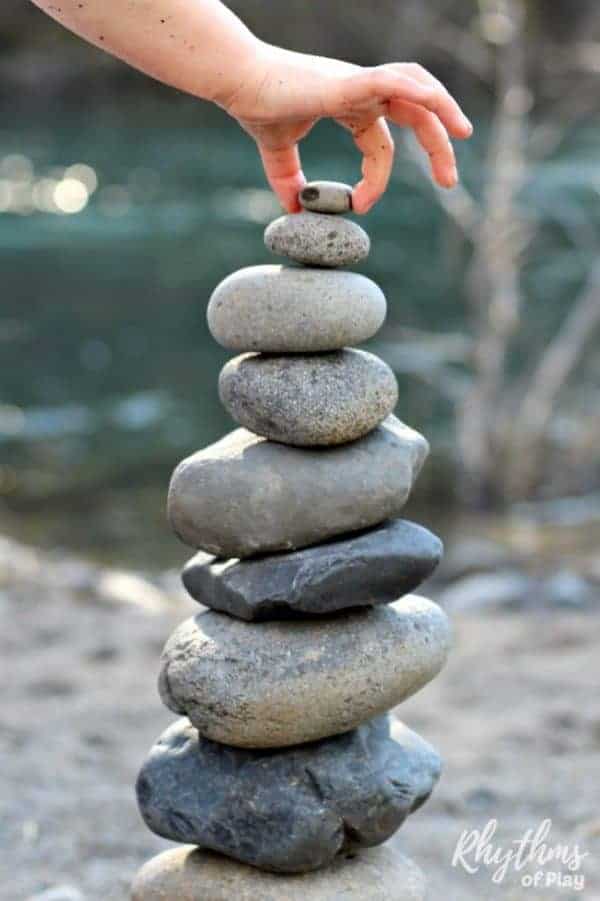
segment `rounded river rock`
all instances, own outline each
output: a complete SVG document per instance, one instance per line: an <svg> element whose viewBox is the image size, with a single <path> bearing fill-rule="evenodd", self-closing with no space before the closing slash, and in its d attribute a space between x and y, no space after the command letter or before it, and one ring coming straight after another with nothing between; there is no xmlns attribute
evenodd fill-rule
<svg viewBox="0 0 600 901"><path fill-rule="evenodd" d="M171 898L180 901L286 901L424 901L427 893L423 874L411 860L403 856L397 849L384 846L373 848L359 854L341 855L326 869L301 875L287 876L265 872L210 852L186 846L166 851L147 862L138 873L132 887L132 901L166 901Z"/></svg>
<svg viewBox="0 0 600 901"><path fill-rule="evenodd" d="M310 211L331 214L340 214L352 210L352 187L343 183L322 180L307 183L299 193L298 200L303 207Z"/></svg>
<svg viewBox="0 0 600 901"><path fill-rule="evenodd" d="M310 212L302 212L282 216L266 227L264 238L266 247L274 253L304 264L328 267L340 267L355 264L366 258L370 249L370 240L365 231L356 223L342 217Z"/></svg>
<svg viewBox="0 0 600 901"><path fill-rule="evenodd" d="M352 443L324 449L298 448L266 440L240 428L181 462L172 476L168 501L168 515L174 531L187 544L220 557L245 557L260 553L294 549L318 543L334 536L366 528L399 516L428 452L427 440L390 415L381 425L364 437Z"/></svg>
<svg viewBox="0 0 600 901"><path fill-rule="evenodd" d="M325 615L351 607L389 603L412 591L433 572L442 555L442 543L436 536L422 526L403 520L394 520L367 532L290 553L265 556L247 560L231 559L223 561L201 551L187 563L182 574L183 583L191 596L206 606L249 621L282 618L292 615Z"/></svg>
<svg viewBox="0 0 600 901"><path fill-rule="evenodd" d="M381 717L341 736L287 750L266 753L222 746L201 737L185 718L176 722L164 733L152 749L137 779L138 806L150 830L172 841L188 843L223 854L241 862L274 872L297 873L315 870L332 862L337 854L381 844L400 827L408 815L422 805L430 795L440 772L440 761L432 746L398 722L392 738L388 717Z"/></svg>
<svg viewBox="0 0 600 901"><path fill-rule="evenodd" d="M411 595L390 605L364 609L326 618L249 623L215 611L204 612L182 623L169 638L163 652L159 689L164 704L175 712L187 716L202 735L223 744L249 748L276 748L315 740L347 731L399 704L430 681L444 666L450 643L450 627L445 613L431 601Z"/></svg>
<svg viewBox="0 0 600 901"><path fill-rule="evenodd" d="M386 300L381 290L373 281L358 273L340 270L324 270L274 265L263 265L244 268L232 274L219 284L211 296L207 312L208 325L213 336L222 346L236 351L293 352L319 352L357 345L371 338L382 327L386 314Z"/></svg>
<svg viewBox="0 0 600 901"><path fill-rule="evenodd" d="M392 412L398 400L398 387L394 374L388 365L375 355L354 348L315 355L286 355L244 354L229 361L222 369L219 380L219 394L222 403L234 420L254 433L282 443L300 446L331 446L355 440L369 433Z"/></svg>

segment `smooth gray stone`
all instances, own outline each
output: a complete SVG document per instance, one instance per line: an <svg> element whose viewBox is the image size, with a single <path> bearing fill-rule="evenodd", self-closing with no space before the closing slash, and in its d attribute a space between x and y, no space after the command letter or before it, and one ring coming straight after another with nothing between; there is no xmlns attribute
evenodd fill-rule
<svg viewBox="0 0 600 901"><path fill-rule="evenodd" d="M389 845L383 845L360 852L338 855L327 868L299 875L286 875L266 872L211 852L188 846L171 849L151 859L138 872L133 882L131 901L425 901L426 887L424 875L411 860Z"/></svg>
<svg viewBox="0 0 600 901"><path fill-rule="evenodd" d="M442 542L424 527L402 520L394 520L365 533L294 552L274 555L242 561L238 559L220 560L201 551L187 563L182 574L183 583L191 596L206 606L249 621L282 618L292 615L322 615L353 607L389 603L412 591L434 571L442 555Z"/></svg>
<svg viewBox="0 0 600 901"><path fill-rule="evenodd" d="M298 198L300 203L305 209L310 211L331 214L340 214L352 210L352 187L343 183L323 180L308 182L299 193Z"/></svg>
<svg viewBox="0 0 600 901"><path fill-rule="evenodd" d="M225 347L237 351L290 352L322 352L357 345L371 338L382 327L386 314L386 300L380 288L372 281L361 274L342 270L304 268L278 265L263 265L245 268L234 273L219 284L211 296L207 312L208 326L215 340Z"/></svg>
<svg viewBox="0 0 600 901"><path fill-rule="evenodd" d="M398 705L434 678L444 665L450 644L450 627L446 615L436 604L411 594L390 605L357 609L343 615L288 621L248 622L214 611L203 612L179 625L165 644L158 686L164 704L176 713L186 715L203 736L224 744L249 748L279 748L342 733Z"/></svg>
<svg viewBox="0 0 600 901"><path fill-rule="evenodd" d="M298 446L330 446L353 441L369 433L393 411L398 399L398 388L395 376L389 366L375 355L357 349L346 349L320 354L283 355L245 354L230 360L221 371L219 381L219 395L223 405L237 423L257 434L282 443Z"/></svg>
<svg viewBox="0 0 600 901"><path fill-rule="evenodd" d="M315 266L338 267L356 264L367 257L370 249L370 241L368 235L357 223L341 217L309 212L284 215L266 227L264 238L267 249L274 253L301 263Z"/></svg>
<svg viewBox="0 0 600 901"><path fill-rule="evenodd" d="M152 749L137 779L138 806L148 827L162 837L212 850L253 866L282 873L300 873L326 866L341 852L377 845L387 840L430 795L440 773L440 758L429 744L398 722L392 739L388 717L381 717L341 736L298 747L266 753L227 747L201 738L185 718L171 725Z"/></svg>
<svg viewBox="0 0 600 901"><path fill-rule="evenodd" d="M294 549L318 543L334 536L362 529L399 516L428 452L427 440L390 415L379 427L363 438L350 444L324 449L295 448L261 438L244 429L239 429L181 462L172 476L168 500L168 515L173 529L183 542L221 557L247 557L255 554Z"/></svg>

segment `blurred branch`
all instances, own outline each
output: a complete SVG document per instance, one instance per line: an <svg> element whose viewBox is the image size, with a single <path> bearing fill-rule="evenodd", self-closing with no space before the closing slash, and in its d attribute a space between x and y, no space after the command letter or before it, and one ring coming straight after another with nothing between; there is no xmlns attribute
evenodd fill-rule
<svg viewBox="0 0 600 901"><path fill-rule="evenodd" d="M434 188L435 198L447 215L459 228L470 241L474 242L481 214L477 202L467 189L460 183L450 191ZM428 161L422 150L417 146L411 134L404 132L403 137L407 153L424 174L429 178L429 168Z"/></svg>
<svg viewBox="0 0 600 901"><path fill-rule="evenodd" d="M470 355L471 343L469 338L461 334L443 334L412 331L403 330L407 340L379 342L372 348L393 367L395 372L413 376L431 387L454 406L458 404L464 396L470 383L470 377L454 369L450 364L463 364Z"/></svg>
<svg viewBox="0 0 600 901"><path fill-rule="evenodd" d="M475 346L473 358L474 381L459 410L457 426L457 438L464 474L464 492L477 506L487 504L497 480L497 419L505 381L506 356L510 339L518 327L521 314L520 257L533 234L518 212L517 198L526 176L525 127L532 97L526 86L524 39L523 35L525 11L522 0L495 0L486 6L487 14L505 23L504 37L496 51L496 78L498 99L491 133L486 170L488 179L483 199L483 212L474 247L474 255L468 279L475 336Z"/></svg>
<svg viewBox="0 0 600 901"><path fill-rule="evenodd" d="M580 82L575 97L570 93L554 106L551 120L544 120L532 129L529 140L529 154L534 162L549 157L557 150L564 139L574 128L598 111L598 88L597 79L589 80L584 87Z"/></svg>
<svg viewBox="0 0 600 901"><path fill-rule="evenodd" d="M586 346L600 325L600 263L593 268L585 287L577 299L562 326L543 354L531 378L529 387L513 420L513 442L512 465L509 471L509 484L511 493L518 497L529 490L536 471L548 425L551 419L558 397L583 355Z"/></svg>
<svg viewBox="0 0 600 901"><path fill-rule="evenodd" d="M488 83L494 71L494 64L493 55L488 45L471 30L456 25L450 20L439 15L436 16L429 14L426 24L430 47L434 47L457 62L480 80Z"/></svg>
<svg viewBox="0 0 600 901"><path fill-rule="evenodd" d="M553 154L573 128L597 108L597 89L590 79L581 77L577 89L556 101L552 91L574 67L573 55L557 45L557 55L545 54L542 69L551 67L560 56L549 87L545 82L542 103L552 99L551 117L531 129L530 116L534 103L526 33L527 0L481 0L479 23L482 41L470 30L469 39L487 49L476 64L482 77L485 68L491 78L496 100L485 166L486 180L482 200L477 200L462 184L452 192L435 191L436 200L474 251L466 280L474 339L469 356L473 377L451 385L448 391L438 380L452 370L440 359L432 366L431 345L408 361L406 348L399 354L406 364L457 404L457 441L463 475L463 494L477 505L485 505L497 498L525 495L535 487L542 451L558 398L583 354L591 334L600 326L600 266L594 271L561 328L542 355L529 381L517 385L508 367L508 353L523 316L521 276L524 255L540 227L537 218L521 210L520 195L532 164ZM465 63L454 25L430 14L436 48L441 44L464 67ZM428 164L411 139L406 138L408 153L423 171ZM573 244L581 245L581 223L577 221ZM596 59L600 72L600 44Z"/></svg>

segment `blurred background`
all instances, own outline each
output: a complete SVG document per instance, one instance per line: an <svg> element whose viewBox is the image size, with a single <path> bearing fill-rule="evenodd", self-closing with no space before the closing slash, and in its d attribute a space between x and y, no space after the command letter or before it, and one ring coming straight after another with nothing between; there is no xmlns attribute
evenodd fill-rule
<svg viewBox="0 0 600 901"><path fill-rule="evenodd" d="M384 0L373 3L237 0L229 3L262 38L297 50L337 56L364 64L416 59L448 84L477 126L474 139L457 148L463 183L449 194L433 189L411 136L398 134L396 167L386 197L363 223L372 237L372 254L361 269L380 284L389 300L388 322L370 346L393 366L400 383L399 417L431 438L432 453L407 512L442 535L449 551L431 591L464 621L482 658L463 655L450 671L443 703L453 708L457 752L443 722L415 705L415 716L447 745L456 778L426 824L447 836L449 820L502 809L498 786L485 783L484 732L498 750L491 714L509 710L529 682L531 702L495 765L517 782L506 796L506 817L524 802L530 820L543 812L550 788L540 782L538 800L523 800L534 782L540 746L520 777L513 765L534 734L546 754L586 753L580 771L599 776L600 710L588 706L577 720L573 702L598 684L592 641L600 582L600 409L600 263L600 6L593 0ZM147 693L143 735L152 741L160 717L148 683L166 625L138 619L178 594L176 571L187 555L163 521L166 486L176 461L233 428L217 399L217 372L228 355L211 340L205 322L206 303L215 285L232 270L269 260L262 243L262 228L279 213L250 140L220 111L160 85L77 39L23 0L4 0L0 8L0 354L0 590L29 610L25 621L14 620L13 645L22 649L23 629L51 676L36 680L21 709L35 716L78 690L62 671L66 641L110 635L80 655L98 692L97 675L109 671L133 696L131 660L120 661L125 628L103 620L116 605L146 637L139 690ZM360 161L347 134L329 123L320 123L302 148L306 177L357 181ZM70 884L51 901L123 897L98 869L70 883L73 847L67 845L54 864ZM559 768L554 782L556 815L568 808L564 840L583 819L598 836L597 813L579 811L576 788ZM70 596L93 598L100 606L68 636ZM155 841L132 819L128 864L138 863ZM439 868L449 893L447 852L429 851L424 826L415 853ZM32 814L12 839L38 848L40 825ZM53 883L48 872L30 874L10 901ZM545 674L531 665L534 641L547 630ZM31 633L31 608L42 591L46 625ZM455 897L482 899L482 889L466 878ZM107 749L104 739L88 735L92 766ZM494 680L473 688L474 663ZM504 680L513 694L494 694ZM141 757L139 740L129 766Z"/></svg>

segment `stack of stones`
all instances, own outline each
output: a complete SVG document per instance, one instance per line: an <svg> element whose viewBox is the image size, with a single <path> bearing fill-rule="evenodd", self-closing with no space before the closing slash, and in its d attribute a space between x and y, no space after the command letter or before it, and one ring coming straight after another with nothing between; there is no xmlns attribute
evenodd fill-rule
<svg viewBox="0 0 600 901"><path fill-rule="evenodd" d="M429 796L441 770L438 755L425 741L385 713L424 686L443 668L450 642L447 618L434 603L410 594L434 569L441 555L441 541L421 526L398 518L429 449L425 439L392 415L399 393L390 367L371 353L349 348L373 336L384 321L387 302L371 280L344 268L367 257L370 241L361 227L340 215L351 208L351 190L345 185L315 181L302 191L303 212L279 218L265 230L266 248L301 265L261 265L238 271L218 286L209 302L208 323L217 342L242 354L224 365L219 382L221 402L241 427L180 463L172 478L168 502L171 525L185 543L200 550L185 567L182 580L192 597L208 608L177 628L165 646L158 688L165 705L181 716L160 738L143 765L137 786L140 810L151 831L187 846L152 859L135 877L133 901L228 901L250 899L264 901L419 901L425 896L421 872L395 849L380 847Z"/></svg>

